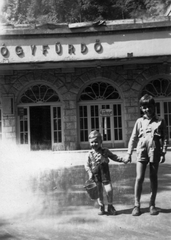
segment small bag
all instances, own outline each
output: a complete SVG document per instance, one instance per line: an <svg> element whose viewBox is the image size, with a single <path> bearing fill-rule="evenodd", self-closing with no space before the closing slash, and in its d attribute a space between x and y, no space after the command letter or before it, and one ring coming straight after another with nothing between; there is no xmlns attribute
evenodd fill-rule
<svg viewBox="0 0 171 240"><path fill-rule="evenodd" d="M92 180L87 180L85 184L85 188L91 200L97 200L99 196L98 195L98 191L97 184Z"/></svg>

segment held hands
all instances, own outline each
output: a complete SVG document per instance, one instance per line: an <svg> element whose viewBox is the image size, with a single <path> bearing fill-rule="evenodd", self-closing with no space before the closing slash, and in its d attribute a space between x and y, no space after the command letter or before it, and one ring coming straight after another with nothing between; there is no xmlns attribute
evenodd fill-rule
<svg viewBox="0 0 171 240"><path fill-rule="evenodd" d="M122 162L126 164L130 162L131 164L132 159L131 158L131 154L127 154L122 160Z"/></svg>
<svg viewBox="0 0 171 240"><path fill-rule="evenodd" d="M128 154L122 159L122 163L123 162L126 164L130 162L131 164L132 161L131 156L132 155ZM164 163L165 161L165 154L163 153L160 158L160 163Z"/></svg>

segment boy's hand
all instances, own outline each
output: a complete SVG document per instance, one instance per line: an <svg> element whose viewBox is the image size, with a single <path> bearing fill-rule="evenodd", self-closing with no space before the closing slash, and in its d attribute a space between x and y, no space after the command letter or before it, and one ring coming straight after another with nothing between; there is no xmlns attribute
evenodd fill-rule
<svg viewBox="0 0 171 240"><path fill-rule="evenodd" d="M160 163L164 163L165 161L165 154L162 154L160 158Z"/></svg>
<svg viewBox="0 0 171 240"><path fill-rule="evenodd" d="M122 157L122 162L125 164L129 163L123 158Z"/></svg>
<svg viewBox="0 0 171 240"><path fill-rule="evenodd" d="M132 155L128 154L123 158L123 162L126 164L130 162L131 164L132 158L131 160L131 156Z"/></svg>

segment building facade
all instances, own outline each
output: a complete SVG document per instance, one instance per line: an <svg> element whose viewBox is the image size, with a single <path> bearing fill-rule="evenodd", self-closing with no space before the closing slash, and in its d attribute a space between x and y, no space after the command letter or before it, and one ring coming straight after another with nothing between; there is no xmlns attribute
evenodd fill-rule
<svg viewBox="0 0 171 240"><path fill-rule="evenodd" d="M170 141L171 139L171 35L170 29L171 25L169 16L157 19L113 21L106 22L71 24L62 24L58 25L50 24L35 26L1 26L0 41L0 135L1 141L12 141L23 149L38 150L76 150L89 148L88 135L91 130L96 129L103 134L103 145L110 148L126 148L128 143L132 129L136 120L140 116L139 103L140 97L146 93L153 95L156 101L157 114L166 119Z"/></svg>

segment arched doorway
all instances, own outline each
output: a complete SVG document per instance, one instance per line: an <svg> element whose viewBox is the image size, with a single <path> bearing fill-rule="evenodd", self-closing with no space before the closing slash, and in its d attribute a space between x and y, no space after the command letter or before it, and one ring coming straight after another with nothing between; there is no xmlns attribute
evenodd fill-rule
<svg viewBox="0 0 171 240"><path fill-rule="evenodd" d="M155 99L156 103L156 107L157 115L160 116L165 119L167 125L169 141L171 141L171 80L161 77L160 77L149 82L143 89L141 95L142 96L147 93L148 94L152 95Z"/></svg>
<svg viewBox="0 0 171 240"><path fill-rule="evenodd" d="M21 95L19 99L18 106L18 141L21 146L28 148L32 150L50 150L55 148L55 145L62 143L62 120L61 105L60 100L57 93L52 88L47 85L43 84L37 84L28 87Z"/></svg>
<svg viewBox="0 0 171 240"><path fill-rule="evenodd" d="M120 95L117 89L110 84L111 83L100 81L92 83L85 87L79 96L79 134L80 148L89 148L88 139L89 132L95 129L99 131L102 135L103 139L103 144L107 147L124 147L123 120L123 112L122 100Z"/></svg>

